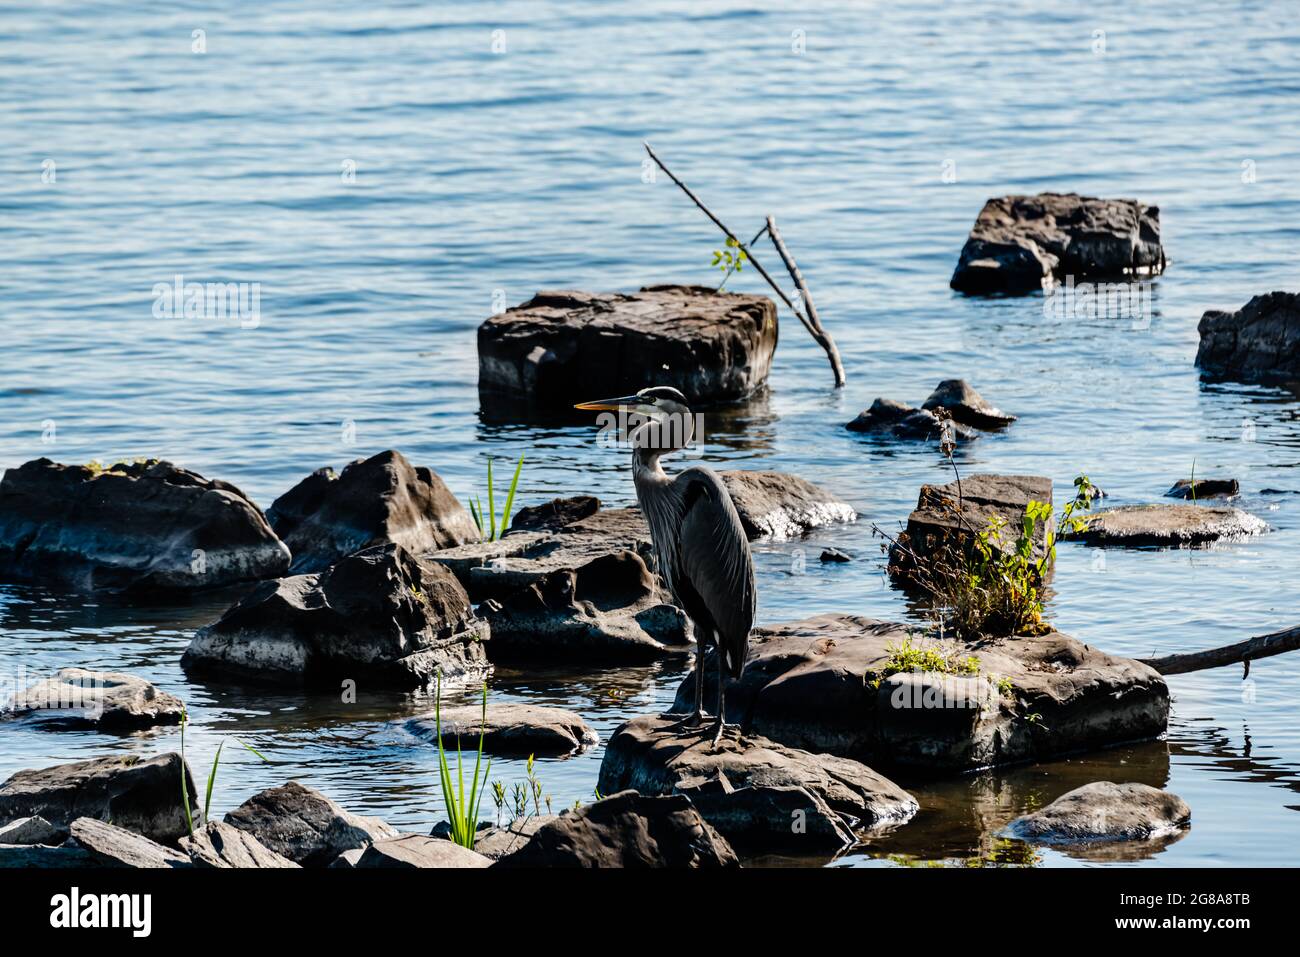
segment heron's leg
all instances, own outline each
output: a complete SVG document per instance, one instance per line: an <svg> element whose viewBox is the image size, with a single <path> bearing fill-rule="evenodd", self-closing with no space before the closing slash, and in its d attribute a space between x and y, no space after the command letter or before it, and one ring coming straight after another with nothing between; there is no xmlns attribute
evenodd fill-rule
<svg viewBox="0 0 1300 957"><path fill-rule="evenodd" d="M697 639L696 655L694 665L695 695L695 707L691 714L670 726L671 730L680 731L695 729L702 725L706 716L703 710L703 686L705 673L704 660L705 647Z"/></svg>
<svg viewBox="0 0 1300 957"><path fill-rule="evenodd" d="M713 732L712 745L716 749L722 735L725 725L725 678L722 652L720 646L716 653L718 669L718 713Z"/></svg>

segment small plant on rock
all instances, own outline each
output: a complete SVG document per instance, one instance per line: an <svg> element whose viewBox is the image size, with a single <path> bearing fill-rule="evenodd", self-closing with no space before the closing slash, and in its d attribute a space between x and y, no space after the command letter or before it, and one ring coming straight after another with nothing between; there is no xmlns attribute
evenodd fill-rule
<svg viewBox="0 0 1300 957"><path fill-rule="evenodd" d="M472 851L476 839L481 798L491 769L491 760L480 779L486 721L487 689L485 681L482 688L482 716L479 742L470 791L466 796L461 749L457 744L457 783L454 787L446 750L442 742L440 701L441 673L438 674L435 704L436 732L441 787L450 827L450 837L453 842Z"/></svg>
<svg viewBox="0 0 1300 957"><path fill-rule="evenodd" d="M488 500L486 512L480 499L477 495L469 500L470 510L482 540L487 541L496 541L508 530L517 487L525 455L521 454L516 465L499 521L496 511L492 460L489 456L487 468L487 494Z"/></svg>

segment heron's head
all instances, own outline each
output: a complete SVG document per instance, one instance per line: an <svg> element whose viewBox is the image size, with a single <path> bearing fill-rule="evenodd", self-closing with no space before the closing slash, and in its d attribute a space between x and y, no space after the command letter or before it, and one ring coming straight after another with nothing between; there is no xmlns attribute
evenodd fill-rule
<svg viewBox="0 0 1300 957"><path fill-rule="evenodd" d="M576 404L575 409L617 412L621 419L627 419L628 437L637 448L652 451L664 452L684 448L691 442L694 432L694 421L685 396L676 388L665 386L652 386L630 395Z"/></svg>

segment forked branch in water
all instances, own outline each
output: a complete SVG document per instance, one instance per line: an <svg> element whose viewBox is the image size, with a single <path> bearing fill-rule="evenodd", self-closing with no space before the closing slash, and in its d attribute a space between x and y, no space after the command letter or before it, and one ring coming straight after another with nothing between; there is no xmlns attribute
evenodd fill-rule
<svg viewBox="0 0 1300 957"><path fill-rule="evenodd" d="M820 324L811 322L756 259L751 249L712 212L686 184L667 168L648 143L644 143L645 149L653 161L724 234L738 248L744 252L748 261L804 326L812 336L827 352L835 375L837 388L844 385L844 373L833 341ZM801 274L794 279L806 303L810 301ZM787 252L781 252L782 257L794 277L797 270ZM774 242L778 242L773 222L769 217L767 231L772 235ZM783 243L778 245L778 253L783 249Z"/></svg>
<svg viewBox="0 0 1300 957"><path fill-rule="evenodd" d="M1164 675L1179 674L1240 663L1244 663L1248 675L1250 661L1300 649L1300 625L1276 632L1255 637L1230 645L1198 652L1193 652L1139 660Z"/></svg>

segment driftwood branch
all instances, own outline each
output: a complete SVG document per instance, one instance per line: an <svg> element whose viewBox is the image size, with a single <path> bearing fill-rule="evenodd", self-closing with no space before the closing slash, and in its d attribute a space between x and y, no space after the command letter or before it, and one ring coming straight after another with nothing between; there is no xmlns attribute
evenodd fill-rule
<svg viewBox="0 0 1300 957"><path fill-rule="evenodd" d="M809 330L829 358L838 388L845 385L845 375L838 350L833 340L821 324L815 305L802 274L786 246L773 218L769 215L766 220L766 230L797 288L807 313Z"/></svg>
<svg viewBox="0 0 1300 957"><path fill-rule="evenodd" d="M748 261L804 326L812 337L825 348L829 338L820 327L820 322L815 327L757 260L748 246L715 215L684 182L679 179L663 162L648 143L643 143L647 153L656 164L723 233L738 248L744 252ZM837 387L844 384L843 371L839 363L838 353L829 351ZM769 232L772 223L769 217ZM806 298L806 289L801 291Z"/></svg>
<svg viewBox="0 0 1300 957"><path fill-rule="evenodd" d="M1248 639L1238 643L1204 651L1139 660L1164 675L1185 673L1240 663L1245 663L1248 671L1250 661L1300 649L1300 625L1288 629Z"/></svg>

